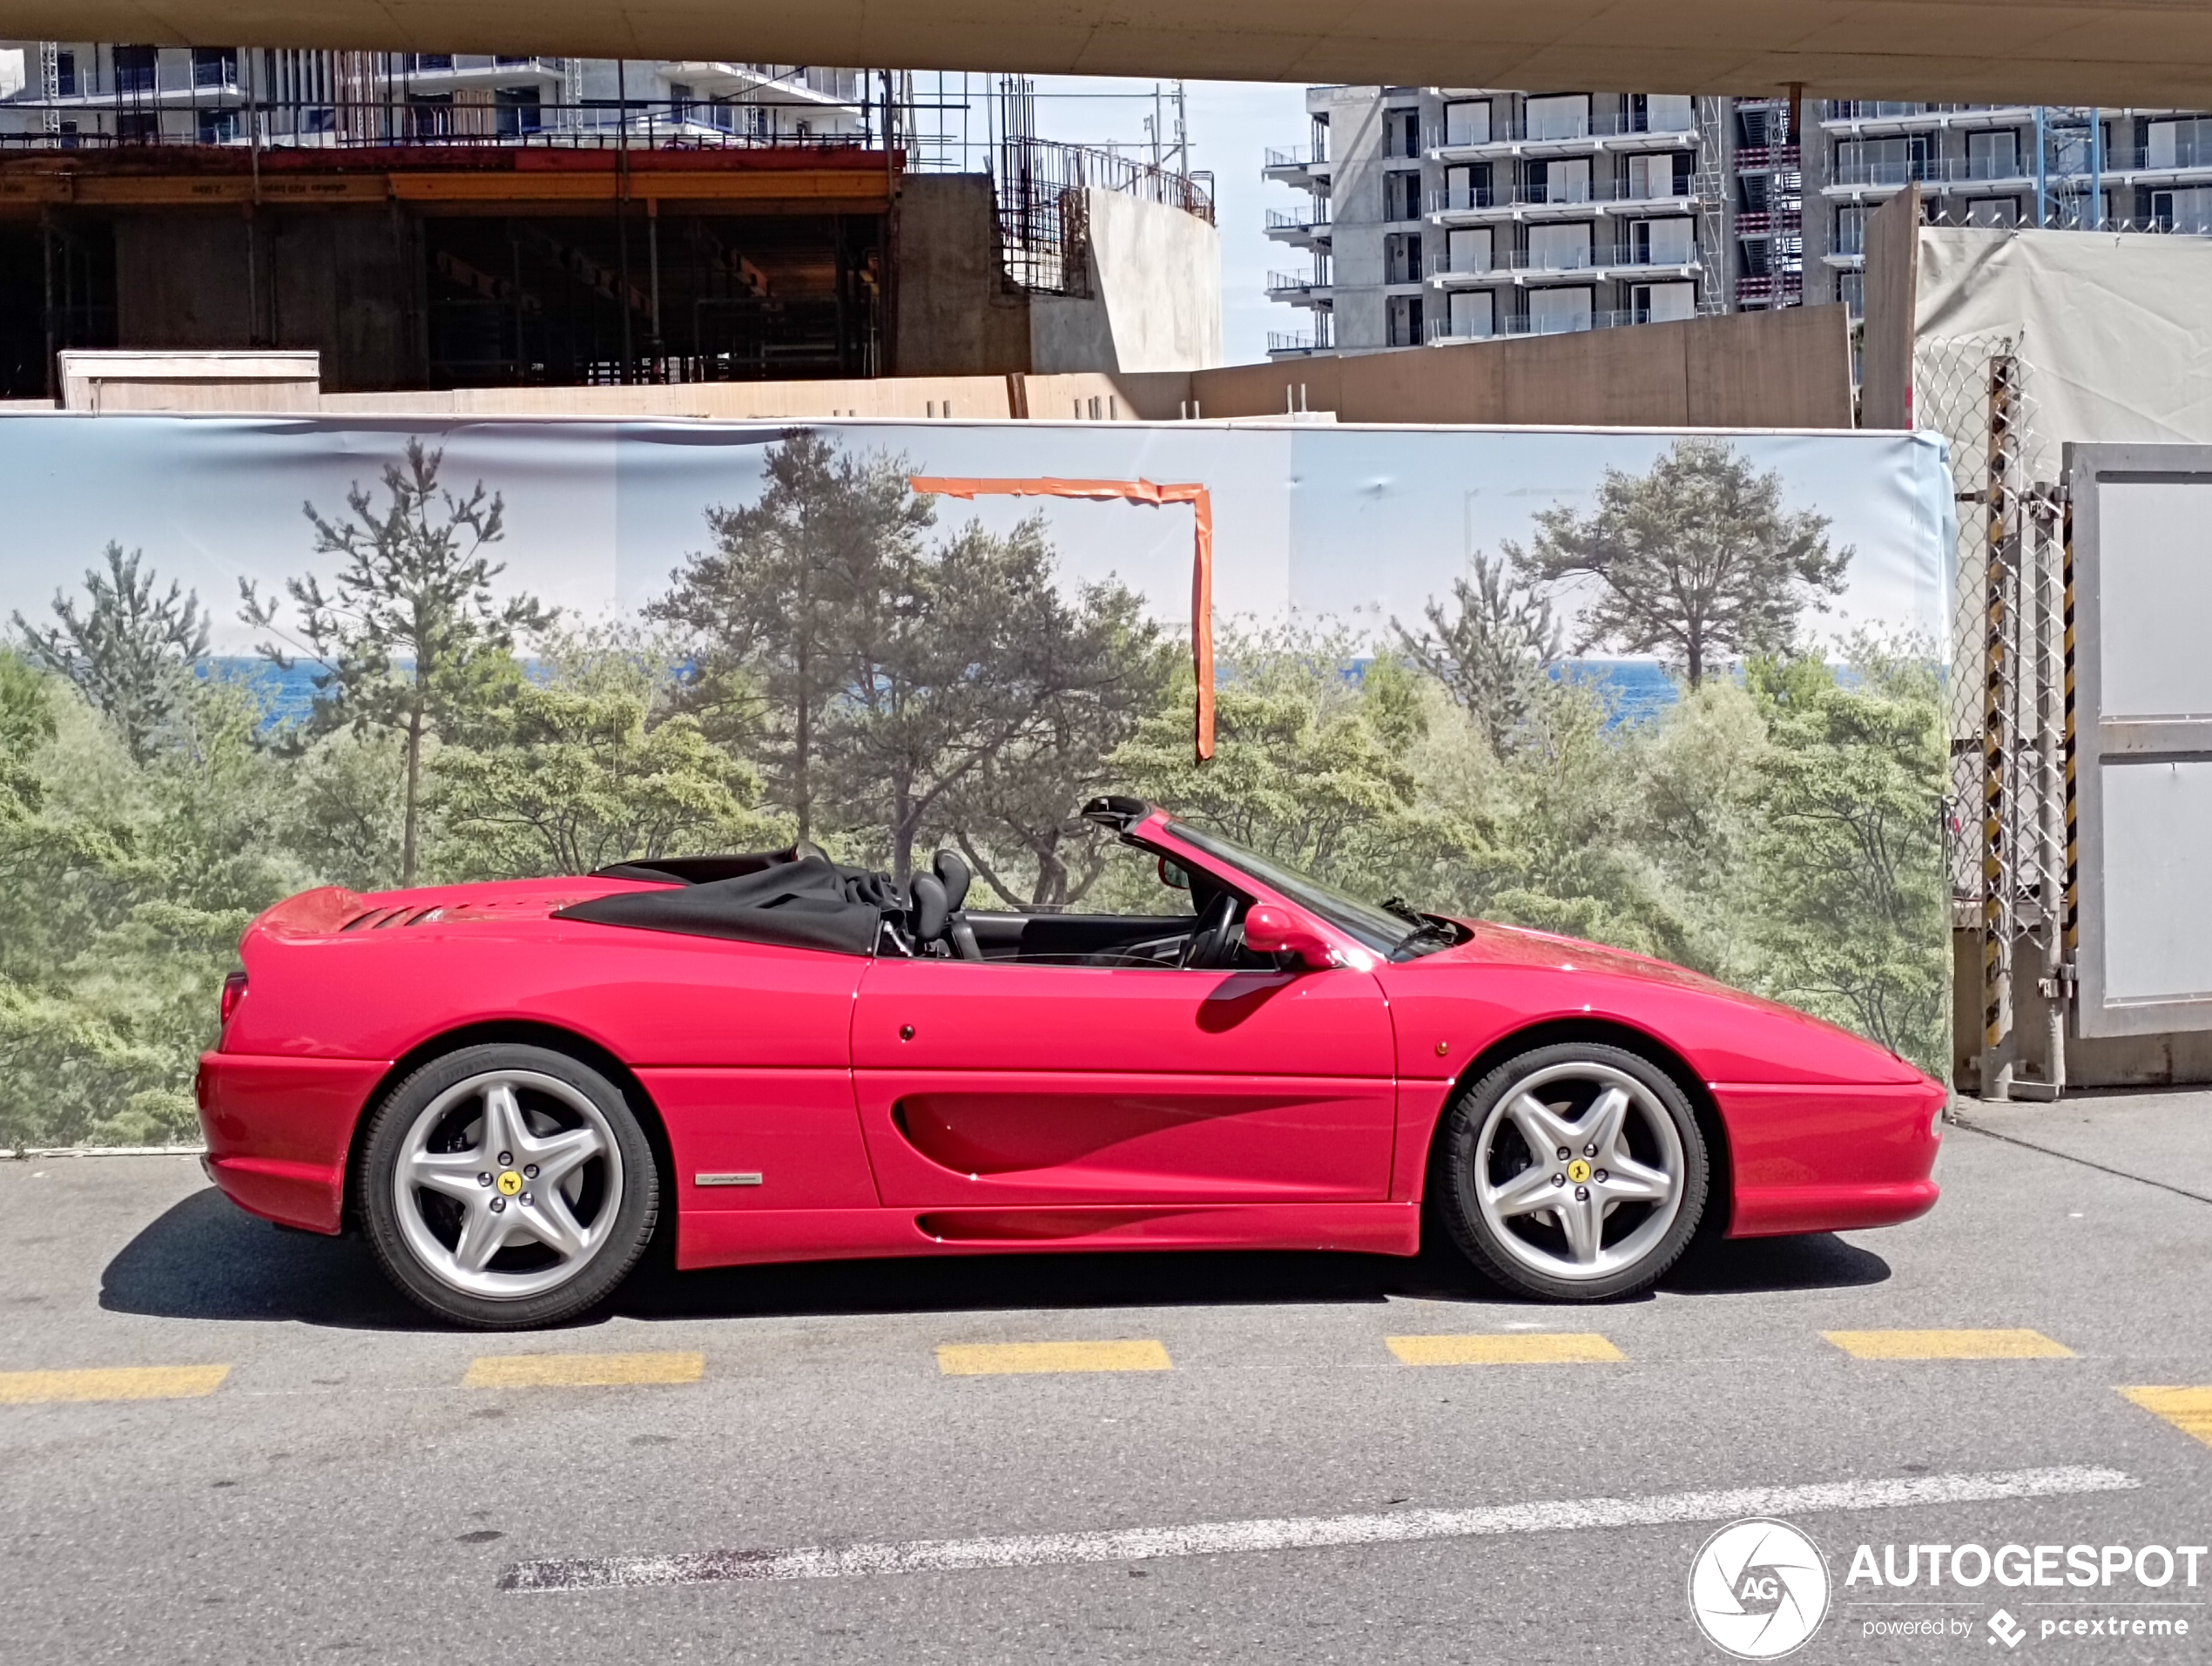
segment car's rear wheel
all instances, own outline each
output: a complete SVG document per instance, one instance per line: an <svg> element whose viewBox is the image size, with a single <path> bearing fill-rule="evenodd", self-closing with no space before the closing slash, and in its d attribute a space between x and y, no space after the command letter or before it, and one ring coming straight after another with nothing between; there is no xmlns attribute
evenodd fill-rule
<svg viewBox="0 0 2212 1666"><path fill-rule="evenodd" d="M1710 1158L1696 1117L1678 1085L1649 1061L1622 1049L1591 1042L1537 1048L1502 1062L1462 1094L1449 1111L1442 1152L1440 1207L1456 1244L1483 1273L1515 1292L1542 1299L1582 1301L1623 1296L1649 1287L1680 1257L1697 1229L1709 1191Z"/></svg>
<svg viewBox="0 0 2212 1666"><path fill-rule="evenodd" d="M384 1098L367 1133L359 1180L361 1216L383 1266L405 1293L435 1313L475 1328L523 1328L555 1323L604 1301L631 1271L651 1238L658 1212L659 1180L651 1143L622 1090L599 1072L563 1053L529 1045L497 1044L463 1048L417 1069Z"/></svg>

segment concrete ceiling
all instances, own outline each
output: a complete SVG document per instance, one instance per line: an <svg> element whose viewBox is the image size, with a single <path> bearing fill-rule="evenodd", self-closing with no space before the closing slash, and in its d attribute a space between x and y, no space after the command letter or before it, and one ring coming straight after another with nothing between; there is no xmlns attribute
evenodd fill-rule
<svg viewBox="0 0 2212 1666"><path fill-rule="evenodd" d="M1208 78L1757 94L1802 83L1807 96L2149 106L2212 107L2212 4L2204 0L0 0L0 33L11 38L499 52Z"/></svg>

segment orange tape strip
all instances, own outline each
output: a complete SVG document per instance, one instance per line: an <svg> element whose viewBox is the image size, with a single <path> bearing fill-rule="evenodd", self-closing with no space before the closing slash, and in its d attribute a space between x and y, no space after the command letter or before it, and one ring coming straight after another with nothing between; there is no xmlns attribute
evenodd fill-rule
<svg viewBox="0 0 2212 1666"><path fill-rule="evenodd" d="M1195 754L1201 763L1214 756L1216 713L1212 596L1213 534L1210 489L1196 482L1029 478L958 478L911 476L911 484L917 492L968 500L982 496L1038 496L1093 500L1117 500L1156 504L1190 502L1195 509L1195 531L1191 625L1196 692Z"/></svg>

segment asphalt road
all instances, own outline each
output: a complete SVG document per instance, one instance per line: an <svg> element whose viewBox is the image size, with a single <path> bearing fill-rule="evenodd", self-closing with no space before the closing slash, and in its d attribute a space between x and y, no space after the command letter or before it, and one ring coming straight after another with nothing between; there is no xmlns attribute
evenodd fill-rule
<svg viewBox="0 0 2212 1666"><path fill-rule="evenodd" d="M1096 1660L1719 1662L1690 1617L1686 1582L1699 1547L1735 1515L1784 1514L1825 1557L1831 1608L1801 1662L2212 1659L2212 1555L2155 1587L2123 1570L2110 1587L1879 1587L1846 1577L1860 1545L2094 1546L2212 1544L2212 1397L2138 1406L2121 1388L2212 1386L2212 1096L2180 1095L1966 1110L1941 1160L1946 1200L1927 1220L1889 1231L1714 1246L1647 1299L1585 1310L1501 1300L1447 1263L1296 1256L1036 1258L744 1271L648 1279L613 1314L547 1334L486 1338L435 1327L387 1290L362 1244L280 1232L236 1212L180 1157L0 1161L0 1662ZM2016 1358L1860 1358L1825 1334L1934 1330L2014 1335L1853 1341L1861 1352L1998 1350ZM1406 1364L1499 1349L1571 1356L1556 1363ZM1987 1629L2000 1606L2023 1629L2009 1648ZM1105 1342L1125 1347L1025 1353L1022 1345ZM1905 1620L1946 1629L1940 1637L1882 1631ZM2087 1639L2043 1629L2102 1619Z"/></svg>

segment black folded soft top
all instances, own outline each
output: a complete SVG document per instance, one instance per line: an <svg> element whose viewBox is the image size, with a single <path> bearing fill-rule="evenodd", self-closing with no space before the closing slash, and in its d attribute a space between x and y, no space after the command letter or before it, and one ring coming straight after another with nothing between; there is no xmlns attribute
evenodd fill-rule
<svg viewBox="0 0 2212 1666"><path fill-rule="evenodd" d="M902 889L883 873L834 863L812 846L798 845L783 851L623 863L598 870L593 877L656 881L664 888L616 893L559 910L558 919L864 955L874 952L883 920L903 913L908 905Z"/></svg>

